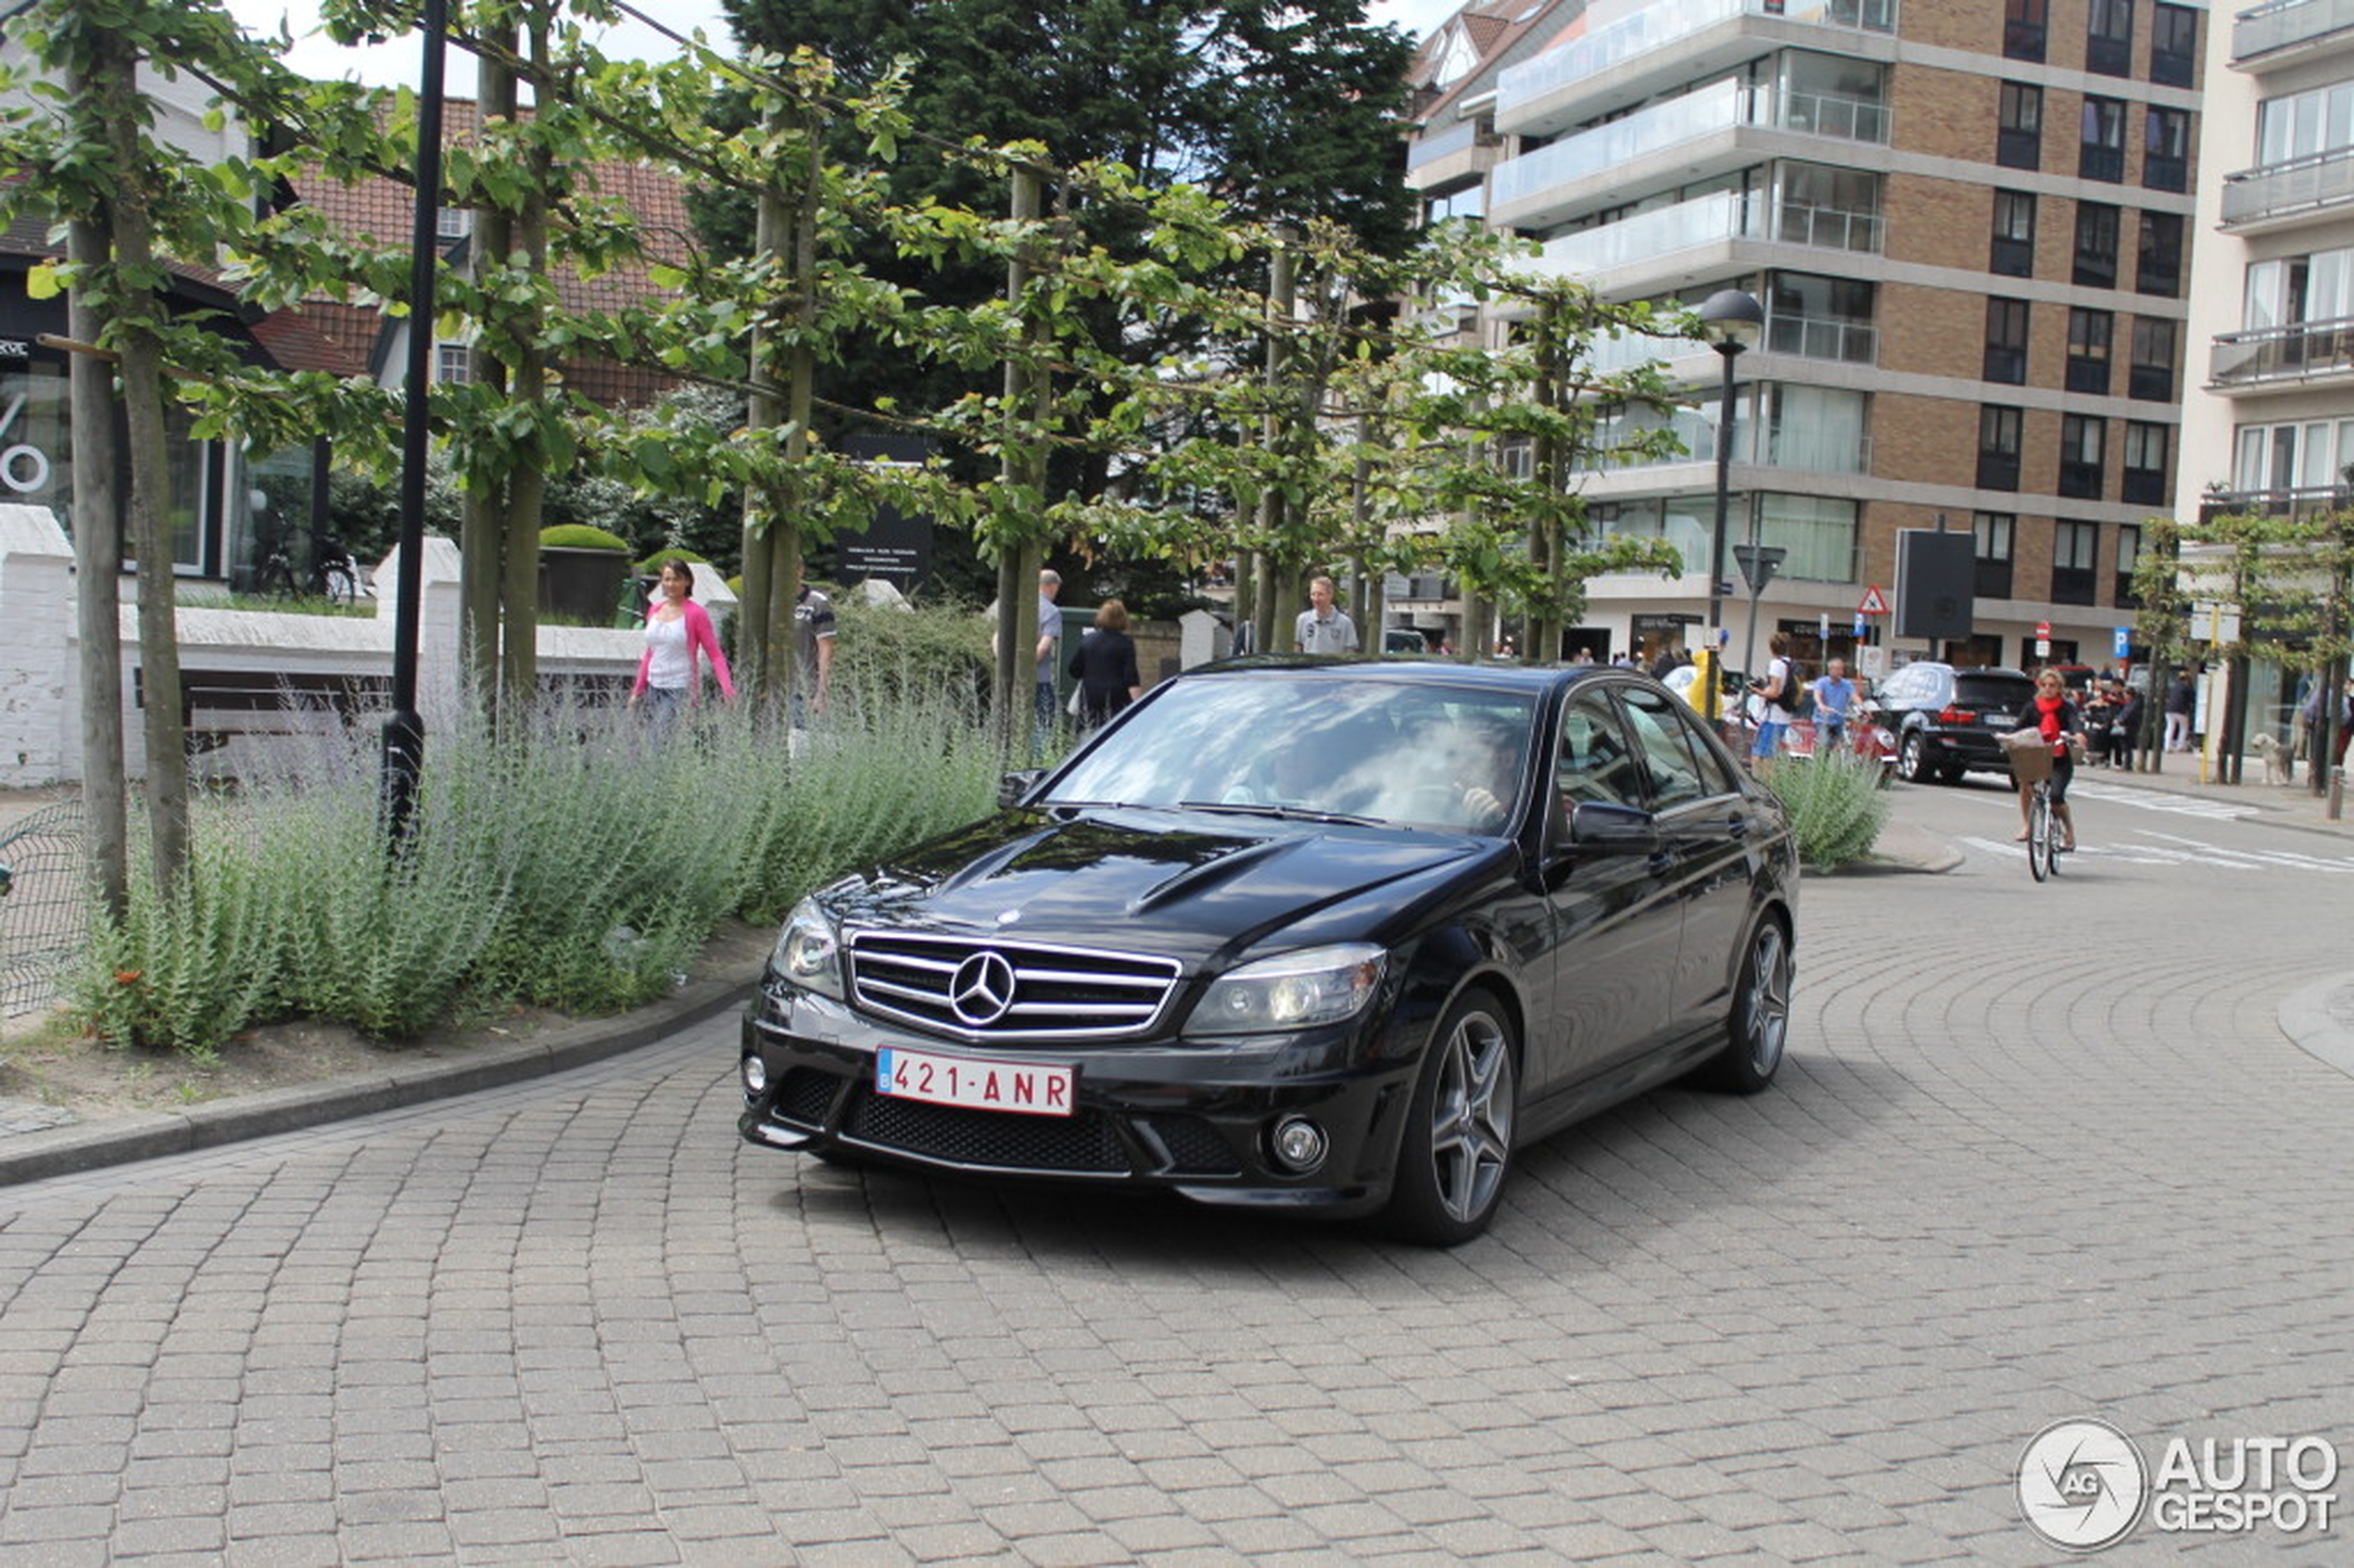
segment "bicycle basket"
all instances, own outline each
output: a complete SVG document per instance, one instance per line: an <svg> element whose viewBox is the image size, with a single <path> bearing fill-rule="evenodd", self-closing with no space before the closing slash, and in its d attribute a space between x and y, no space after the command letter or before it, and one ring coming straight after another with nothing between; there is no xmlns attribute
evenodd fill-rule
<svg viewBox="0 0 2354 1568"><path fill-rule="evenodd" d="M2053 752L2038 728L2029 727L1999 735L1997 739L2010 765L2016 783L2028 785L2049 779L2053 769Z"/></svg>

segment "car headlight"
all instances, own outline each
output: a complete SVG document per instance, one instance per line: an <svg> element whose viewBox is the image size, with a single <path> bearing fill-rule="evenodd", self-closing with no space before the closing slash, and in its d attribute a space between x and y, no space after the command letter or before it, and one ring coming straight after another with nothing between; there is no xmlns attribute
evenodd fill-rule
<svg viewBox="0 0 2354 1568"><path fill-rule="evenodd" d="M1386 954L1373 944L1349 943L1310 949L1255 962L1231 971L1214 982L1193 1011L1188 1031L1198 1034L1248 1034L1323 1025L1347 1019L1361 1011L1375 993L1386 969Z"/></svg>
<svg viewBox="0 0 2354 1568"><path fill-rule="evenodd" d="M772 954L771 966L778 977L802 989L840 999L844 993L839 938L834 926L812 898L804 898L793 910L783 926Z"/></svg>

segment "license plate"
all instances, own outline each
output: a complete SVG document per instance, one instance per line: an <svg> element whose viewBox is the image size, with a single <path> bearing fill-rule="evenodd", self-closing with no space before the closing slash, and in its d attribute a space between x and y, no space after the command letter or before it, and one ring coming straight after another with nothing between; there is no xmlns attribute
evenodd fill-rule
<svg viewBox="0 0 2354 1568"><path fill-rule="evenodd" d="M914 1101L960 1107L1057 1117L1073 1115L1074 1068L1039 1063L981 1061L885 1047L876 1054L876 1093Z"/></svg>
<svg viewBox="0 0 2354 1568"><path fill-rule="evenodd" d="M2013 723L2012 715L2006 714L1993 714L1988 715L1986 722L1991 727L2001 728L2009 728Z"/></svg>

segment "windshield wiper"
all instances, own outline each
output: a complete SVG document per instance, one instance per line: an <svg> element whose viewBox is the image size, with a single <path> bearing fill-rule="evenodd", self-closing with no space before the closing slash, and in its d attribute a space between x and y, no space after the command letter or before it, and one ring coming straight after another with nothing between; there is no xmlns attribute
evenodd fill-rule
<svg viewBox="0 0 2354 1568"><path fill-rule="evenodd" d="M1270 803L1208 802L1189 801L1179 803L1178 809L1233 815L1257 815L1288 820L1371 827L1386 826L1384 819L1358 815Z"/></svg>

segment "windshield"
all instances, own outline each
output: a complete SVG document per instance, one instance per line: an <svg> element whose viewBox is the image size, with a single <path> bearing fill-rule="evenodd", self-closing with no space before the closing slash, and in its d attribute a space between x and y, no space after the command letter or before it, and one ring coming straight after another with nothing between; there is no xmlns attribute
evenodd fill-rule
<svg viewBox="0 0 2354 1568"><path fill-rule="evenodd" d="M1498 832L1512 816L1525 769L1535 698L1527 693L1272 671L1181 681L1132 717L1053 787L1042 804L1114 803L1335 817L1452 831Z"/></svg>

